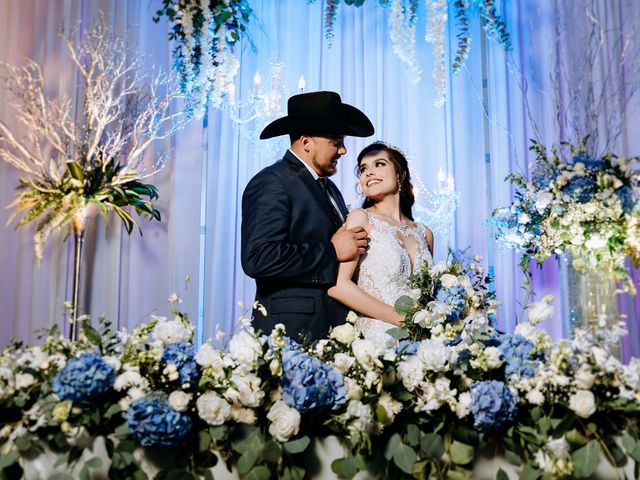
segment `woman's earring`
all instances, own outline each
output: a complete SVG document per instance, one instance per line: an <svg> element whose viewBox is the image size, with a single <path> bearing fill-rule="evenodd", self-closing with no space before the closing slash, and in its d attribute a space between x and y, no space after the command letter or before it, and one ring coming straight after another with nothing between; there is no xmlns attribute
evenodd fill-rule
<svg viewBox="0 0 640 480"><path fill-rule="evenodd" d="M402 191L402 185L400 181L398 181L398 193L401 193Z"/></svg>
<svg viewBox="0 0 640 480"><path fill-rule="evenodd" d="M355 190L357 194L359 197L364 198L364 195L361 186L360 182L357 182L355 188Z"/></svg>

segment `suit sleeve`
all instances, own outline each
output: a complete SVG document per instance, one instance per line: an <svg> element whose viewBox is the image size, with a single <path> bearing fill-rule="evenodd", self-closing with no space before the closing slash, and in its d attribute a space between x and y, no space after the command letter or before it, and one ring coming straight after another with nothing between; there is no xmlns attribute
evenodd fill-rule
<svg viewBox="0 0 640 480"><path fill-rule="evenodd" d="M330 241L314 243L297 243L289 236L291 212L291 202L285 186L281 178L273 172L261 172L249 182L244 192L242 201L241 254L242 265L246 274L253 278L294 281L304 284L318 284L334 285L337 275L337 257L333 245Z"/></svg>

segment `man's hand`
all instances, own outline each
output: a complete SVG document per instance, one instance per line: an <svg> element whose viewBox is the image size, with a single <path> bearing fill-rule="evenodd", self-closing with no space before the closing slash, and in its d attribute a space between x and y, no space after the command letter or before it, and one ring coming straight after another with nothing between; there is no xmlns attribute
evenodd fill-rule
<svg viewBox="0 0 640 480"><path fill-rule="evenodd" d="M348 229L345 224L332 236L331 241L333 244L336 251L338 261L343 262L352 260L365 253L369 240L367 232L362 226L358 226Z"/></svg>

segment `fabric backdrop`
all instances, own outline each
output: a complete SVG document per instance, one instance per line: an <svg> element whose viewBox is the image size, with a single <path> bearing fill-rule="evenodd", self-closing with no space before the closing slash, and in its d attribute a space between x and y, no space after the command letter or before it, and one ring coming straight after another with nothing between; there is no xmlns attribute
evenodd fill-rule
<svg viewBox="0 0 640 480"><path fill-rule="evenodd" d="M445 258L447 244L484 255L486 268L496 276L494 287L503 304L498 315L499 327L511 331L522 316L521 305L526 296L516 254L497 246L484 222L493 208L511 201L512 190L503 180L507 173L527 170L532 158L527 150L531 137L549 144L572 136L574 127L593 128L590 98L580 96L584 85L605 85L595 122L610 134L607 147L622 155L640 155L640 139L633 128L639 121L637 96L631 98L632 70L622 61L639 52L624 45L639 24L640 4L632 0L590 1L511 0L500 5L514 48L509 56L493 40L483 41L479 18L471 16L472 48L467 65L459 75L449 73L456 46L454 19L449 17L447 68L448 101L443 108L435 108L432 47L424 42L427 2L420 2L415 52L423 75L419 81L394 54L387 21L389 11L370 0L360 8L339 6L331 46L323 34L324 1L252 0L251 45L242 44L240 72L236 84L239 98L248 99L256 71L262 75L262 88L270 88L271 61L284 62L285 97L297 92L297 80L303 73L307 90L333 90L369 115L377 131L373 138L347 140L348 154L342 158L335 179L349 205L356 206L361 202L355 190L354 162L358 151L376 138L397 145L407 153L412 171L428 189L436 188L438 168L453 176L461 198L452 229L436 238L436 260ZM205 120L195 121L172 139L155 144L148 155L171 151L167 168L150 180L160 191L161 224L140 220L144 235L128 235L114 218L106 229L101 221L93 221L88 232L81 307L93 316L103 315L120 327L132 328L151 314L170 315L166 299L174 291L183 299L181 307L199 327L199 339L210 337L218 330L230 332L243 310L236 302L252 303L254 284L243 273L239 261L240 203L243 188L253 175L279 157L286 145L282 139L262 144L248 141L224 111L210 109ZM167 39L168 23L151 21L160 0L6 0L0 3L0 61L16 64L30 57L42 65L48 94L68 93L77 98L76 79L60 35L78 24L82 33L103 11L114 32L142 55L147 65L170 69L172 48ZM0 229L0 263L3 272L0 293L0 347L13 336L33 341L39 328L63 322L65 300L71 297L73 243L56 234L46 247L42 265L38 266L32 249L33 228L14 230L13 224ZM631 333L624 345L624 355L640 354L639 298L622 297L620 303ZM533 287L538 297L551 292L559 296L558 265L553 259L541 270L534 268ZM0 205L10 204L20 175L11 166L0 162ZM585 39L591 38L594 24L601 27L601 44L585 64ZM0 92L0 118L10 126L17 126L4 92ZM558 300L556 318L543 326L556 338L563 334ZM12 212L0 209L0 224L4 225Z"/></svg>

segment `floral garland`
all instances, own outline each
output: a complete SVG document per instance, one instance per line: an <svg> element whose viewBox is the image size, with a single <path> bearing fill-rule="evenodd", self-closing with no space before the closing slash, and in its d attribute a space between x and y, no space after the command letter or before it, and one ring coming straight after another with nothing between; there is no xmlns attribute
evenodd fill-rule
<svg viewBox="0 0 640 480"><path fill-rule="evenodd" d="M527 272L529 260L533 259L540 264L554 254L567 251L573 258L573 266L579 271L590 269L600 270L618 280L624 279L627 289L634 292L635 288L625 269L624 260L629 256L635 265L640 265L640 254L638 232L640 185L634 171L640 161L638 157L626 158L609 153L596 157L585 152L586 138L576 147L566 141L559 147L553 146L550 157L544 146L534 141L530 148L536 155L533 172L529 181L521 174L511 174L506 179L516 186L514 202L510 206L496 209L493 213L492 222L497 228L496 238L510 247L524 250L521 265Z"/></svg>
<svg viewBox="0 0 640 480"><path fill-rule="evenodd" d="M421 78L421 71L416 59L415 50L416 36L417 2L410 1L408 7L405 0L391 0L389 10L389 18L388 18L390 38L392 42L394 52L407 67L411 73L410 80L414 83L418 83Z"/></svg>
<svg viewBox="0 0 640 480"><path fill-rule="evenodd" d="M446 101L447 88L445 75L446 71L445 66L445 32L447 21L447 0L431 0L428 5L428 13L425 40L433 45L434 66L432 75L435 85L435 95L434 104L437 108L443 106Z"/></svg>
<svg viewBox="0 0 640 480"><path fill-rule="evenodd" d="M176 43L173 52L175 70L179 73L183 92L194 100L193 114L199 117L203 116L209 102L217 109L222 105L223 97L230 89L239 70L239 61L234 52L234 46L241 37L247 37L247 30L252 11L247 0L163 0L163 5L154 18L157 23L164 14L173 25L168 38Z"/></svg>
<svg viewBox="0 0 640 480"><path fill-rule="evenodd" d="M333 472L348 479L368 467L383 478L411 478L417 470L432 478L467 478L475 457L487 447L499 445L513 461L521 464L523 478L587 478L598 466L600 451L614 467L640 458L640 362L635 358L626 366L613 356L599 335L578 330L574 339L552 343L548 335L533 325L554 316L549 297L527 307L528 322L519 323L514 334L501 334L490 325L490 309L475 301L473 317L485 319L471 328L457 329L467 298L487 298L481 289L471 295L460 259L452 259L422 274L424 294L418 304L433 300L448 312L441 322L423 323L421 339L377 344L361 336L354 325L356 314L350 314L345 324L333 328L328 338L306 347L288 338L282 325L262 336L247 326L217 348L222 336L197 348L191 343L194 330L186 315L175 309L171 318L157 317L131 331L116 332L103 319L95 330L84 317L79 341L64 340L54 326L42 346L26 347L17 342L0 353L0 474L18 478L22 473L21 462L48 443L54 445L72 469L90 443L77 438L102 436L110 457L109 478L142 478L155 475L139 450L171 446L175 453L166 468L185 479L204 475L217 461L216 453L241 474L254 479L304 478L312 437L335 435L347 444L347 456L332 462ZM97 462L90 458L83 470L94 468ZM608 335L622 335L622 327ZM181 302L175 293L169 302Z"/></svg>

